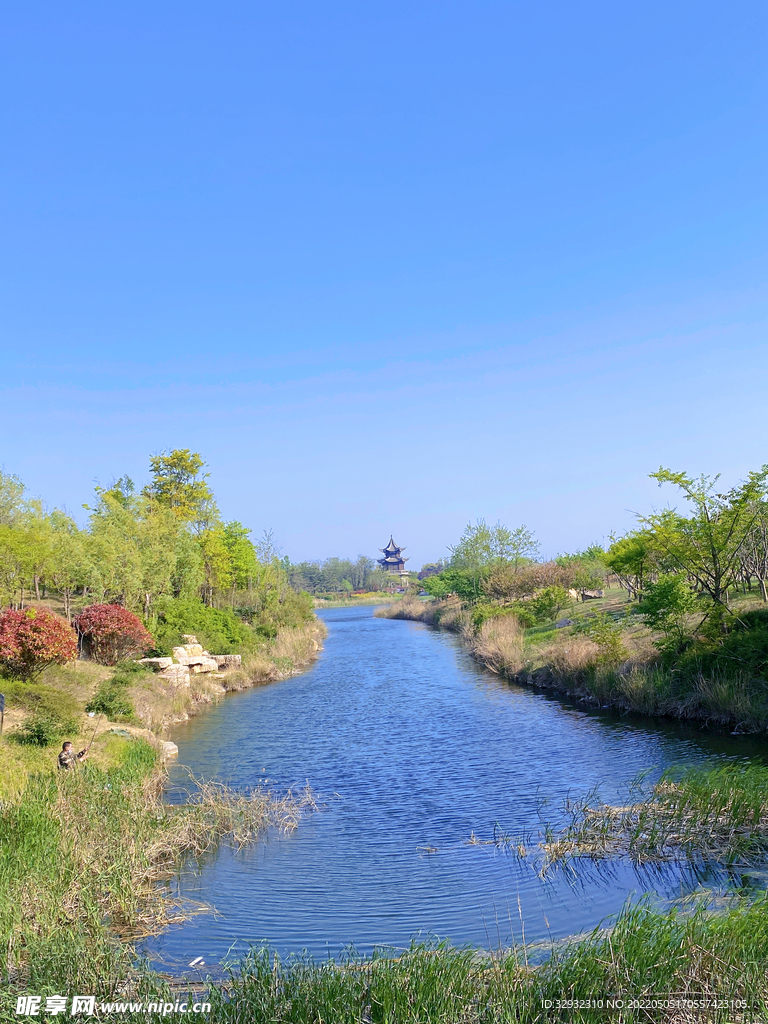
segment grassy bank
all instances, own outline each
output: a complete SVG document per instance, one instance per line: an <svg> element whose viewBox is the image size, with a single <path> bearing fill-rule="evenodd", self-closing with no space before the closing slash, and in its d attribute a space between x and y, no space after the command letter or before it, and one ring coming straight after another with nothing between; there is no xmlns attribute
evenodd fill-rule
<svg viewBox="0 0 768 1024"><path fill-rule="evenodd" d="M382 591L362 594L348 597L330 596L314 596L313 605L316 609L325 608L385 605L402 600L403 594L394 594Z"/></svg>
<svg viewBox="0 0 768 1024"><path fill-rule="evenodd" d="M312 796L307 793L279 797L258 789L246 798L217 787L194 785L187 807L167 807L161 800L163 775L156 750L146 741L109 735L96 742L88 762L73 772L58 772L51 751L2 743L3 762L13 765L16 784L0 805L0 973L8 987L8 999L16 993L95 992L107 1000L127 991L157 991L160 980L135 968L132 940L182 918L189 912L157 884L174 871L184 854L201 854L225 839L241 845L270 827L292 830Z"/></svg>
<svg viewBox="0 0 768 1024"><path fill-rule="evenodd" d="M514 613L493 605L466 606L455 597L435 602L409 598L376 614L386 617L421 621L457 632L479 662L492 671L517 683L531 684L565 693L592 705L656 716L670 717L728 726L738 733L753 733L768 730L768 684L764 664L768 654L768 612L754 598L740 597L733 605L746 629L737 625L720 648L692 650L673 660L661 658L655 644L657 637L633 614L624 592L616 588L602 599L586 604L573 604L560 613L568 624L558 629L553 621L525 630Z"/></svg>
<svg viewBox="0 0 768 1024"><path fill-rule="evenodd" d="M642 906L628 910L609 932L597 930L589 938L557 945L547 963L532 967L525 946L497 955L447 947L416 946L401 955L384 954L364 962L351 960L341 965L303 961L281 962L264 951L251 954L225 989L213 991L213 1019L224 1022L270 1021L276 1024L362 1024L503 1024L542 1024L547 1021L590 1022L620 1021L764 1021L768 1003L768 905L761 903L720 916L657 914ZM656 1007L651 1004L674 992L681 998L709 1000L705 1013ZM631 1009L631 998L646 1000L644 1009ZM585 1001L601 1002L599 1006L583 1006Z"/></svg>

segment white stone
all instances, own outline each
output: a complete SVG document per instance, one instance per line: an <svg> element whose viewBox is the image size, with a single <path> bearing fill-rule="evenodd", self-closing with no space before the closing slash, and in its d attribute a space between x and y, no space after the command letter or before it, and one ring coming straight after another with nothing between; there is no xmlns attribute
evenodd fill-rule
<svg viewBox="0 0 768 1024"><path fill-rule="evenodd" d="M216 661L218 669L224 669L241 668L241 655L230 655L212 655L211 657Z"/></svg>
<svg viewBox="0 0 768 1024"><path fill-rule="evenodd" d="M155 671L161 671L173 665L173 657L160 657L158 658L148 658L140 659L138 663L153 669Z"/></svg>
<svg viewBox="0 0 768 1024"><path fill-rule="evenodd" d="M189 687L190 683L190 669L184 665L172 665L160 674L162 679L163 678L174 685L181 686L185 686Z"/></svg>
<svg viewBox="0 0 768 1024"><path fill-rule="evenodd" d="M189 643L184 645L184 649L189 657L198 657L204 654L202 645L195 643Z"/></svg>
<svg viewBox="0 0 768 1024"><path fill-rule="evenodd" d="M209 657L199 656L190 659L188 668L192 673L196 674L214 672L218 671L218 665L215 659Z"/></svg>
<svg viewBox="0 0 768 1024"><path fill-rule="evenodd" d="M182 646L172 648L173 657L179 665L187 665L189 661L189 657L186 648Z"/></svg>
<svg viewBox="0 0 768 1024"><path fill-rule="evenodd" d="M163 759L169 759L167 758L177 757L179 752L178 747L176 744L170 741L163 741L161 749L161 755Z"/></svg>

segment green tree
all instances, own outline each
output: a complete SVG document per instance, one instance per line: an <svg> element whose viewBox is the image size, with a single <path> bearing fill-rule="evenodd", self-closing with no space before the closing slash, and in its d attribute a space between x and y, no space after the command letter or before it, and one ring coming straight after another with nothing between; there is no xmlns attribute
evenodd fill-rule
<svg viewBox="0 0 768 1024"><path fill-rule="evenodd" d="M491 528L482 518L473 524L468 524L457 545L449 548L451 554L450 567L464 572L472 581L472 596L469 600L475 601L480 598L483 580L494 565L510 564L515 572L523 561L533 557L538 551L538 545L532 532L523 525L512 531L498 522Z"/></svg>
<svg viewBox="0 0 768 1024"><path fill-rule="evenodd" d="M764 496L768 466L763 466L760 471L751 471L747 480L726 492L720 492L717 487L719 476L693 478L684 473L661 468L650 476L662 485L669 482L680 490L691 507L691 515L687 517L669 509L639 519L652 531L655 542L675 569L683 572L709 595L717 608L714 617L719 623L724 621L723 611L727 608L728 590L734 583L740 569L740 553L759 514L759 503Z"/></svg>
<svg viewBox="0 0 768 1024"><path fill-rule="evenodd" d="M213 495L207 483L209 474L201 472L205 464L199 453L193 453L188 449L165 452L150 458L151 482L145 489L144 493L150 500L170 509L180 522L192 524L198 532L211 528L210 520L219 516L212 511Z"/></svg>
<svg viewBox="0 0 768 1024"><path fill-rule="evenodd" d="M691 631L688 627L688 618L695 609L696 600L684 573L667 573L660 575L655 583L648 583L638 609L647 625L661 636L654 641L655 646L666 655L675 656L685 649L691 638Z"/></svg>
<svg viewBox="0 0 768 1024"><path fill-rule="evenodd" d="M46 585L61 596L67 621L72 622L72 600L77 592L91 585L95 571L88 554L88 538L65 513L56 510L49 516L51 525L50 554L45 575Z"/></svg>

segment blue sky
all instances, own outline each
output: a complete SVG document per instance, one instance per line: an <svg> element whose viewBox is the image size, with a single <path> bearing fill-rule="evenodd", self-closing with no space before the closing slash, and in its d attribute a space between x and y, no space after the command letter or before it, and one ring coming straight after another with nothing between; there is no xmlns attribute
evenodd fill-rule
<svg viewBox="0 0 768 1024"><path fill-rule="evenodd" d="M375 552L393 532L417 565L438 557L477 516L535 529L545 554L574 549L631 527L632 515L672 498L646 478L660 465L722 474L729 484L768 460L764 405L768 374L766 256L768 10L763 3L340 3L57 4L32 2L7 7L0 49L4 151L0 182L5 244L0 255L0 291L3 363L1 464L46 500L81 515L94 486L126 473L143 483L149 455L173 447L191 447L205 457L224 516L274 533L292 559Z"/></svg>

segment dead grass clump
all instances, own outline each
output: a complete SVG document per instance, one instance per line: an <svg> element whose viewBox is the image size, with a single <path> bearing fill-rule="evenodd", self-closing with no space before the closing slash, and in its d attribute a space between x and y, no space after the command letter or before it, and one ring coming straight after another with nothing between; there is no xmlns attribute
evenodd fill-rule
<svg viewBox="0 0 768 1024"><path fill-rule="evenodd" d="M191 776L194 788L186 807L172 809L167 825L146 852L152 877L161 877L164 867L177 863L179 856L185 854L201 855L227 839L239 848L253 841L268 828L274 828L282 832L294 831L305 811L317 809L317 802L309 784L296 795L291 791L281 797L259 786L246 795L220 784L196 779Z"/></svg>
<svg viewBox="0 0 768 1024"><path fill-rule="evenodd" d="M585 637L569 637L567 645L563 644L554 644L542 653L543 660L549 663L554 674L561 679L576 675L583 675L595 666L598 655L598 647L593 641Z"/></svg>
<svg viewBox="0 0 768 1024"><path fill-rule="evenodd" d="M523 668L523 631L515 616L508 615L487 619L472 639L472 649L474 656L496 674L513 675Z"/></svg>
<svg viewBox="0 0 768 1024"><path fill-rule="evenodd" d="M425 622L433 625L436 621L436 609L446 602L425 601L413 596L406 596L401 599L386 606L377 609L374 613L375 617Z"/></svg>

